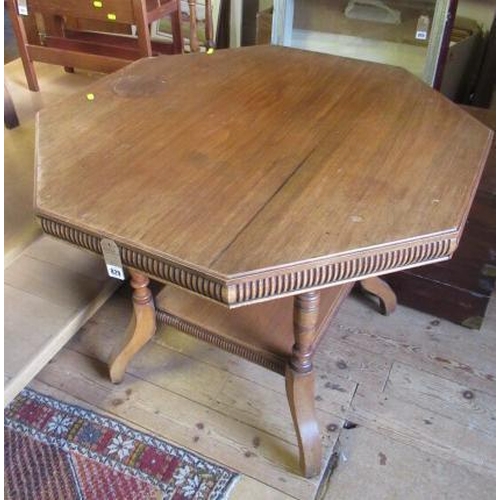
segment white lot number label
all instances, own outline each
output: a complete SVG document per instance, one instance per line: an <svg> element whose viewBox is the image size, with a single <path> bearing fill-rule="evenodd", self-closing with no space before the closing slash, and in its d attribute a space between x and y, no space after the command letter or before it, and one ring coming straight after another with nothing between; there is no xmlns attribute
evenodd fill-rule
<svg viewBox="0 0 500 500"><path fill-rule="evenodd" d="M416 31L415 38L419 40L427 40L429 31L430 21L429 17L424 15L420 15L418 19Z"/></svg>
<svg viewBox="0 0 500 500"><path fill-rule="evenodd" d="M17 4L18 8L18 14L27 16L28 14L27 0L18 0Z"/></svg>
<svg viewBox="0 0 500 500"><path fill-rule="evenodd" d="M118 247L115 242L104 237L101 241L101 246L108 274L110 277L122 280L124 280L125 276L120 256L120 252Z"/></svg>

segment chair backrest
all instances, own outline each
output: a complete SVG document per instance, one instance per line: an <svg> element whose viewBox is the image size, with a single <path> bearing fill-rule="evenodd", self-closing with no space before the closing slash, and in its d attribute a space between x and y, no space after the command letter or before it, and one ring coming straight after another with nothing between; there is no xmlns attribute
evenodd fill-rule
<svg viewBox="0 0 500 500"><path fill-rule="evenodd" d="M142 11L137 8L137 3L132 0L65 0L61 1L53 0L28 0L28 11L42 13L46 15L52 15L65 16L92 20L118 22L126 24L135 24L137 18L141 15ZM143 0L139 0L139 4L143 3Z"/></svg>
<svg viewBox="0 0 500 500"><path fill-rule="evenodd" d="M71 71L73 67L95 71L104 72L114 71L140 57L149 57L156 53L182 53L183 49L181 29L179 0L26 0L28 16L19 14L19 0L7 0L8 9L16 36L29 88L34 91L39 90L33 60L60 65ZM154 48L151 40L150 23L168 15L171 16L173 40L171 44L159 44ZM118 28L134 25L137 29L137 37L125 37L115 33L123 33L123 29L114 29L103 32L99 29L88 29L94 24L104 29L110 22ZM35 26L34 18L40 20L37 24L38 34L27 33L26 26Z"/></svg>

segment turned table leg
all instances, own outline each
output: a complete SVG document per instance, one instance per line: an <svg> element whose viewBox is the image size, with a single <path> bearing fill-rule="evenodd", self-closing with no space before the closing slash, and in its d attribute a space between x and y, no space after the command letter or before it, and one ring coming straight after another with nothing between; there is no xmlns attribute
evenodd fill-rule
<svg viewBox="0 0 500 500"><path fill-rule="evenodd" d="M111 381L114 383L119 383L123 380L124 374L128 364L132 358L148 341L154 334L156 330L156 321L155 310L152 293L148 286L149 280L146 276L131 269L131 285L134 290L132 299L133 303L133 316L122 341L116 346L110 358L109 367Z"/></svg>
<svg viewBox="0 0 500 500"><path fill-rule="evenodd" d="M316 328L319 310L319 291L304 293L295 297L294 304L294 331L295 343L290 361L286 368L286 391L299 445L300 461L300 466L304 476L310 478L320 473L321 467L322 450L320 434L315 413L314 372L312 362L313 352L312 348L316 333Z"/></svg>
<svg viewBox="0 0 500 500"><path fill-rule="evenodd" d="M397 304L397 298L391 287L383 280L377 277L367 278L359 281L359 284L362 290L378 297L382 314L389 315L395 311Z"/></svg>

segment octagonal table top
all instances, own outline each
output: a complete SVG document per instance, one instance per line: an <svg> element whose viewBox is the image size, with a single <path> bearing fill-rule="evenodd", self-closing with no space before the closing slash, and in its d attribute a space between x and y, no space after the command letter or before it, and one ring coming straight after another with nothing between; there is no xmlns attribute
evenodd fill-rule
<svg viewBox="0 0 500 500"><path fill-rule="evenodd" d="M35 210L47 233L100 253L100 238L110 238L119 245L123 262L156 278L169 281L233 307L448 258L457 245L489 148L492 133L460 108L404 70L378 64L274 46L261 46L199 54L143 59L93 84L90 88L41 111L37 123Z"/></svg>

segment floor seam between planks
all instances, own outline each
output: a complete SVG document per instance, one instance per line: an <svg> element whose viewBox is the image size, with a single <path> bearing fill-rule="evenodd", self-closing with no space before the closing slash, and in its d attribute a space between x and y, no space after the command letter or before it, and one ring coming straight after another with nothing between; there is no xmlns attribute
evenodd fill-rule
<svg viewBox="0 0 500 500"><path fill-rule="evenodd" d="M402 431L398 431L393 428L387 423L374 423L367 417L363 417L354 412L352 419L357 425L377 432L394 441L419 450L424 450L427 454L436 458L440 458L447 462L454 463L458 465L467 466L481 474L486 475L495 475L495 467L476 463L463 457L458 457L451 451L444 450L442 445L433 441L427 441L421 445L417 445L414 439L410 437Z"/></svg>
<svg viewBox="0 0 500 500"><path fill-rule="evenodd" d="M214 412L226 418L230 418L236 422L238 422L261 433L283 441L293 446L297 445L296 440L290 440L277 434L273 433L266 429L259 428L254 424L248 422L236 416L230 415L220 410L215 406L211 406L203 402L199 401L171 388L166 388L153 381L134 373L127 372L129 376L146 383L163 391L169 392L187 401L190 401L201 407ZM70 347L65 347L64 349L69 350L94 362L97 362L102 365L106 366L106 363L89 354L81 352ZM345 421L345 417L333 412L328 413L342 421ZM281 394L274 390L266 386L262 386L264 389L272 391L281 396ZM292 418L290 414L290 423L292 423ZM120 384L113 386L119 388ZM105 382L107 385L108 381Z"/></svg>
<svg viewBox="0 0 500 500"><path fill-rule="evenodd" d="M390 378L391 372L393 368L395 361L392 361L389 368L381 390L380 392L383 393L385 392Z"/></svg>
<svg viewBox="0 0 500 500"><path fill-rule="evenodd" d="M458 382L456 378L452 378L451 373L441 374L438 375L434 372L429 370L424 367L416 367L410 363L406 360L402 360L396 359L391 363L391 367L388 374L387 381L389 380L391 372L393 368L396 363L402 365L413 368L423 373L457 384L465 385L471 389L475 391L490 395L495 397L496 393L491 394L483 389L476 387L472 384L459 381ZM381 392L384 392L386 385L384 385L384 390Z"/></svg>

